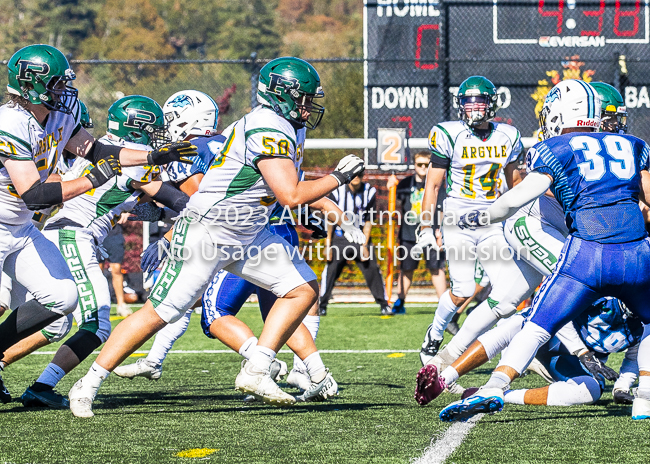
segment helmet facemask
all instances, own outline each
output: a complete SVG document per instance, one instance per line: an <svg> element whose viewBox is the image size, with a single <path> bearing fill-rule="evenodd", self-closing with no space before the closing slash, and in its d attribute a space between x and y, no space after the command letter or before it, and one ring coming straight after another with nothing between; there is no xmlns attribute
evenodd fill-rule
<svg viewBox="0 0 650 464"><path fill-rule="evenodd" d="M297 90L290 91L298 114L296 119L300 119L305 127L312 130L318 126L325 112L325 107L314 102L314 99L324 97L323 91L319 88L317 94L300 94ZM297 98L293 98L293 93L299 94Z"/></svg>
<svg viewBox="0 0 650 464"><path fill-rule="evenodd" d="M491 100L489 96L485 95L479 95L475 96L463 96L459 98L457 96L457 102L459 110L459 118L467 123L470 127L477 127L490 119L491 119L490 112Z"/></svg>
<svg viewBox="0 0 650 464"><path fill-rule="evenodd" d="M65 76L53 76L46 84L38 73L33 73L33 80L36 85L28 91L25 85L24 91L29 94L33 92L37 92L39 87L44 91L37 95L44 107L52 111L58 111L67 114L72 114L74 108L77 103L78 97L78 90L67 84L77 78L72 70L68 69Z"/></svg>
<svg viewBox="0 0 650 464"><path fill-rule="evenodd" d="M601 117L601 124L600 129L602 132L606 132L626 134L628 130L627 121L628 113L622 108L615 109L612 104L606 108L602 110Z"/></svg>

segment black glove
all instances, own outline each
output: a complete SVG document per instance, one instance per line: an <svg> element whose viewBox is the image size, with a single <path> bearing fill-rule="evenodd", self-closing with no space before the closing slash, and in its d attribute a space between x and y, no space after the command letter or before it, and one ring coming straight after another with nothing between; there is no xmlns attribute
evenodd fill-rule
<svg viewBox="0 0 650 464"><path fill-rule="evenodd" d="M485 212L473 211L465 214L460 217L457 224L459 228L463 230L466 229L474 230L478 227L483 226L488 224L488 221Z"/></svg>
<svg viewBox="0 0 650 464"><path fill-rule="evenodd" d="M164 237L157 241L150 243L146 250L142 253L141 264L142 271L146 273L150 273L157 269L162 259L166 255L164 251L159 252L159 241L165 249L169 250L170 242Z"/></svg>
<svg viewBox="0 0 650 464"><path fill-rule="evenodd" d="M139 203L131 210L131 214L128 219L130 221L139 221L156 222L164 219L165 216L163 208L160 208L151 202L146 202L144 203Z"/></svg>
<svg viewBox="0 0 650 464"><path fill-rule="evenodd" d="M619 377L618 373L604 364L596 357L594 352L589 351L577 357L583 365L593 376L601 376L610 381L614 381Z"/></svg>
<svg viewBox="0 0 650 464"><path fill-rule="evenodd" d="M164 165L174 161L178 161L191 164L193 162L189 157L198 156L197 147L190 142L185 141L183 142L177 142L164 145L148 153L147 161L149 165Z"/></svg>
<svg viewBox="0 0 650 464"><path fill-rule="evenodd" d="M85 177L91 181L93 188L97 188L105 183L113 177L122 174L121 165L119 159L111 155L106 158L100 159Z"/></svg>
<svg viewBox="0 0 650 464"><path fill-rule="evenodd" d="M336 178L340 185L347 184L354 178L364 172L365 168L364 161L355 155L351 154L340 160L335 170L330 174Z"/></svg>
<svg viewBox="0 0 650 464"><path fill-rule="evenodd" d="M305 222L304 227L312 231L311 238L317 240L322 239L327 237L327 231L324 223L322 219L314 214L314 212L310 210Z"/></svg>

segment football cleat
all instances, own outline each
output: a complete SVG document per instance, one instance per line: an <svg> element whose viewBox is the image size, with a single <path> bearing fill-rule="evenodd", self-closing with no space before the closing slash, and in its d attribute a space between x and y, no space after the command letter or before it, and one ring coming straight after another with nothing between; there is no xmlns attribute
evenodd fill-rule
<svg viewBox="0 0 650 464"><path fill-rule="evenodd" d="M296 398L298 401L305 402L320 402L325 400L330 397L338 395L338 385L332 376L329 370L326 370L326 375L324 379L318 383L311 383L310 387L304 391L304 393Z"/></svg>
<svg viewBox="0 0 650 464"><path fill-rule="evenodd" d="M381 315L394 315L397 313L388 305L381 307Z"/></svg>
<svg viewBox="0 0 650 464"><path fill-rule="evenodd" d="M283 377L287 375L288 369L287 364L283 361L276 359L274 359L270 367L270 375L273 380L277 382L283 379Z"/></svg>
<svg viewBox="0 0 650 464"><path fill-rule="evenodd" d="M461 398L461 400L469 397L474 395L479 389L478 387L469 387L462 393ZM505 393L504 396L505 398Z"/></svg>
<svg viewBox="0 0 650 464"><path fill-rule="evenodd" d="M308 373L302 370L297 368L293 368L290 372L287 378L287 384L292 387L298 388L302 391L308 390L311 386L311 381L310 377Z"/></svg>
<svg viewBox="0 0 650 464"><path fill-rule="evenodd" d="M83 384L83 378L74 384L69 393L70 410L75 417L86 418L90 418L94 416L92 409L92 404L96 391L90 388L86 388Z"/></svg>
<svg viewBox="0 0 650 464"><path fill-rule="evenodd" d="M634 400L634 396L628 391L621 389L614 388L613 392L613 397L615 404L619 404L632 405Z"/></svg>
<svg viewBox="0 0 650 464"><path fill-rule="evenodd" d="M152 363L145 358L140 358L135 363L117 367L114 372L117 376L130 379L137 377L143 377L152 380L159 380L162 374L162 365L157 365Z"/></svg>
<svg viewBox="0 0 650 464"><path fill-rule="evenodd" d="M249 361L245 360L242 363L242 368L236 378L235 383L236 390L253 395L267 404L282 406L290 405L296 402L295 398L281 390L271 377L269 371L261 371L256 369Z"/></svg>
<svg viewBox="0 0 650 464"><path fill-rule="evenodd" d="M460 385L455 382L454 382L447 385L447 390L445 390L449 393L455 394L462 395L465 393L466 389Z"/></svg>
<svg viewBox="0 0 650 464"><path fill-rule="evenodd" d="M396 314L405 314L406 312L404 302L401 298L398 298L394 303L392 307L392 311Z"/></svg>
<svg viewBox="0 0 650 464"><path fill-rule="evenodd" d="M452 403L441 411L439 415L441 421L448 422L460 420L465 421L478 414L485 413L494 413L502 410L504 405L504 394L502 390L498 388L490 388L488 389L481 389L475 394L467 398Z"/></svg>
<svg viewBox="0 0 650 464"><path fill-rule="evenodd" d="M429 364L421 368L417 375L415 393L414 397L417 403L423 406L427 404L440 395L447 387L443 379L439 375L436 366Z"/></svg>
<svg viewBox="0 0 650 464"><path fill-rule="evenodd" d="M68 399L64 396L55 392L53 389L39 392L34 391L31 387L28 387L21 397L22 404L26 407L47 407L55 409L67 409L70 405Z"/></svg>
<svg viewBox="0 0 650 464"><path fill-rule="evenodd" d="M116 313L118 317L126 317L132 314L133 312L131 308L128 305L124 304L121 304L117 305Z"/></svg>
<svg viewBox="0 0 650 464"><path fill-rule="evenodd" d="M2 370L2 368L0 368L0 402L5 404L10 402L12 398L9 392L4 384L1 374Z"/></svg>
<svg viewBox="0 0 650 464"><path fill-rule="evenodd" d="M546 381L550 383L556 382L555 381L544 365L536 358L533 359L527 369L529 371L535 372L539 375Z"/></svg>
<svg viewBox="0 0 650 464"><path fill-rule="evenodd" d="M455 336L458 332L460 328L458 324L458 321L460 317L460 313L455 313L445 330L453 336Z"/></svg>
<svg viewBox="0 0 650 464"><path fill-rule="evenodd" d="M423 366L429 364L433 358L438 352L443 339L437 340L432 338L431 331L433 328L433 324L430 324L425 335L424 341L421 348L420 357Z"/></svg>
<svg viewBox="0 0 650 464"><path fill-rule="evenodd" d="M632 419L637 420L650 419L650 399L647 399L650 393L647 389L643 394L643 397L639 396L640 394L640 388L637 388L635 394L633 402L632 413Z"/></svg>

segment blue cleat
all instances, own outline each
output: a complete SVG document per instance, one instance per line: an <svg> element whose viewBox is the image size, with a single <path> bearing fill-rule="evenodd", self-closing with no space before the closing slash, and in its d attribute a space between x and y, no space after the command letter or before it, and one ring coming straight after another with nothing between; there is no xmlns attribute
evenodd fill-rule
<svg viewBox="0 0 650 464"><path fill-rule="evenodd" d="M487 389L481 389L473 395L459 401L452 403L442 410L439 415L441 421L446 422L459 421L465 421L478 414L485 413L492 413L501 411L504 406L504 395L502 389L491 388Z"/></svg>
<svg viewBox="0 0 650 464"><path fill-rule="evenodd" d="M393 313L396 314L405 314L406 312L404 302L401 298L398 298L394 303L392 307Z"/></svg>

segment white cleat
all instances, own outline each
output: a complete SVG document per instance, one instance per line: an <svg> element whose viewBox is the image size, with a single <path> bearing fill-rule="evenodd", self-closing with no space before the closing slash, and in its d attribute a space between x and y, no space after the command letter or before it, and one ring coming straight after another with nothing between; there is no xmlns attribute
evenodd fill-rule
<svg viewBox="0 0 650 464"><path fill-rule="evenodd" d="M461 395L465 392L466 389L460 385L455 382L454 382L450 384L448 384L446 389L449 393Z"/></svg>
<svg viewBox="0 0 650 464"><path fill-rule="evenodd" d="M152 380L159 380L162 374L162 365L157 365L152 363L145 358L140 358L135 363L121 366L118 366L113 372L118 376L124 378L132 379L136 377L143 377Z"/></svg>
<svg viewBox="0 0 650 464"><path fill-rule="evenodd" d="M283 361L276 359L274 359L271 365L270 370L270 375L272 379L276 382L280 381L287 375L288 371L287 364Z"/></svg>
<svg viewBox="0 0 650 464"><path fill-rule="evenodd" d="M645 398L639 397L638 388L633 401L632 414L632 419L637 420L650 419L650 400Z"/></svg>
<svg viewBox="0 0 650 464"><path fill-rule="evenodd" d="M116 311L117 316L122 317L126 317L132 314L133 314L133 312L131 308L127 305L123 303L118 305Z"/></svg>
<svg viewBox="0 0 650 464"><path fill-rule="evenodd" d="M235 381L235 389L250 394L263 401L264 403L279 406L285 406L293 404L297 401L295 398L281 390L271 377L269 371L258 371L249 361L242 361L242 368Z"/></svg>
<svg viewBox="0 0 650 464"><path fill-rule="evenodd" d="M297 397L297 400L303 402L320 402L325 400L330 397L338 395L338 386L328 369L325 378L318 383L312 383L310 387L305 390L303 394Z"/></svg>
<svg viewBox="0 0 650 464"><path fill-rule="evenodd" d="M287 378L287 384L292 387L298 388L302 391L308 390L311 386L311 381L310 377L308 373L302 370L295 368L293 368L290 372Z"/></svg>
<svg viewBox="0 0 650 464"><path fill-rule="evenodd" d="M534 357L527 369L529 371L535 372L539 375L546 381L549 383L553 383L555 381L544 365Z"/></svg>
<svg viewBox="0 0 650 464"><path fill-rule="evenodd" d="M70 404L70 410L75 417L86 418L94 417L94 413L92 411L92 403L95 396L91 388L84 388L83 382L83 378L74 384L69 393L68 396Z"/></svg>

